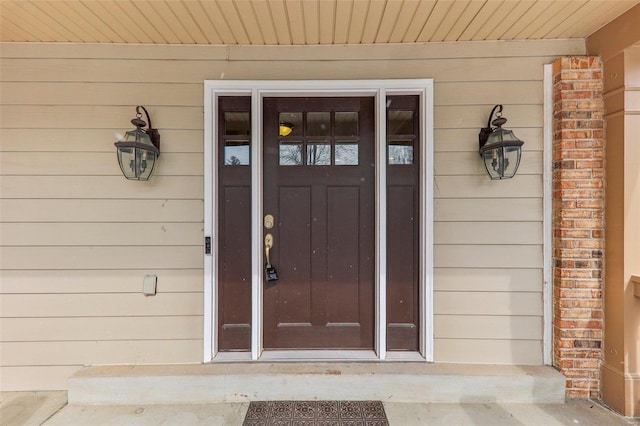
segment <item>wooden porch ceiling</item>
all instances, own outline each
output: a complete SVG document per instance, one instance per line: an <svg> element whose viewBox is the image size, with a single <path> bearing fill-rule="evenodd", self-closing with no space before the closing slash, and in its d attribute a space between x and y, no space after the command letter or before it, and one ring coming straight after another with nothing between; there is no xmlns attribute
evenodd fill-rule
<svg viewBox="0 0 640 426"><path fill-rule="evenodd" d="M148 43L159 44L291 45L398 43L457 41L585 38L636 5L640 0L129 0L1 0L0 5L0 42Z"/></svg>

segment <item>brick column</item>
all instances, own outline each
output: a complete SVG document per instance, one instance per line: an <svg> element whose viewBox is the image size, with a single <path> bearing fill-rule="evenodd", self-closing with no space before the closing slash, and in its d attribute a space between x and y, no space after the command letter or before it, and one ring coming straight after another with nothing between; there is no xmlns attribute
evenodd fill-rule
<svg viewBox="0 0 640 426"><path fill-rule="evenodd" d="M599 394L599 372L602 355L603 329L603 308L602 291L604 236L604 153L602 64L598 57L574 57L558 59L553 65L554 81L553 195L554 317L554 350L553 363L567 378L567 398L597 398Z"/></svg>

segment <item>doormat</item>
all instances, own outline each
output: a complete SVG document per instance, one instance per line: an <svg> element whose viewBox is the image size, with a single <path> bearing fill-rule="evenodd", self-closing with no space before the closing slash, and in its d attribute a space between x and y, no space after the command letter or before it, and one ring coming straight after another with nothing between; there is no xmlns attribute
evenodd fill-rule
<svg viewBox="0 0 640 426"><path fill-rule="evenodd" d="M388 426L389 424L381 401L257 401L250 404L242 426L352 426Z"/></svg>

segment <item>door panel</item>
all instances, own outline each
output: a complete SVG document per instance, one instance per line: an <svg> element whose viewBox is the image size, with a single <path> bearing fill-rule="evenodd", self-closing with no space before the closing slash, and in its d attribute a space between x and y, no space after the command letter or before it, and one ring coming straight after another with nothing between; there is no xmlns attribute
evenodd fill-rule
<svg viewBox="0 0 640 426"><path fill-rule="evenodd" d="M328 237L328 287L328 299L334 302L328 306L327 324L359 324L359 305L353 302L358 300L359 284L359 277L358 258L360 254L359 247L359 215L358 215L360 196L358 187L333 187L328 189L328 201L327 205L328 217L327 233Z"/></svg>
<svg viewBox="0 0 640 426"><path fill-rule="evenodd" d="M280 271L281 278L287 285L278 286L278 304L289 307L297 307L293 309L282 309L278 311L278 322L282 324L296 324L311 325L311 319L310 315L312 298L311 290L307 284L309 280L309 271L311 271L311 259L309 255L309 249L311 245L311 230L308 225L311 220L311 187L280 187L279 192L279 208L276 217L279 233L279 239L275 243L280 256L275 258Z"/></svg>
<svg viewBox="0 0 640 426"><path fill-rule="evenodd" d="M266 98L264 106L264 213L275 216L275 228L264 231L274 235L274 246L271 252L272 265L278 269L279 281L264 283L264 349L373 349L374 255L374 141L373 98ZM279 126L284 116L296 124L288 135L280 137Z"/></svg>

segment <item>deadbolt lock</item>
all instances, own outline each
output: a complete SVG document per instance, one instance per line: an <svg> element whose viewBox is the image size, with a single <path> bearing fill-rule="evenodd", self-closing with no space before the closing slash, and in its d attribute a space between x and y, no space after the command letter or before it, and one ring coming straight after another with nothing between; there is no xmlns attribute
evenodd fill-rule
<svg viewBox="0 0 640 426"><path fill-rule="evenodd" d="M264 228L267 229L272 229L274 226L274 219L273 215L267 214L264 218Z"/></svg>

